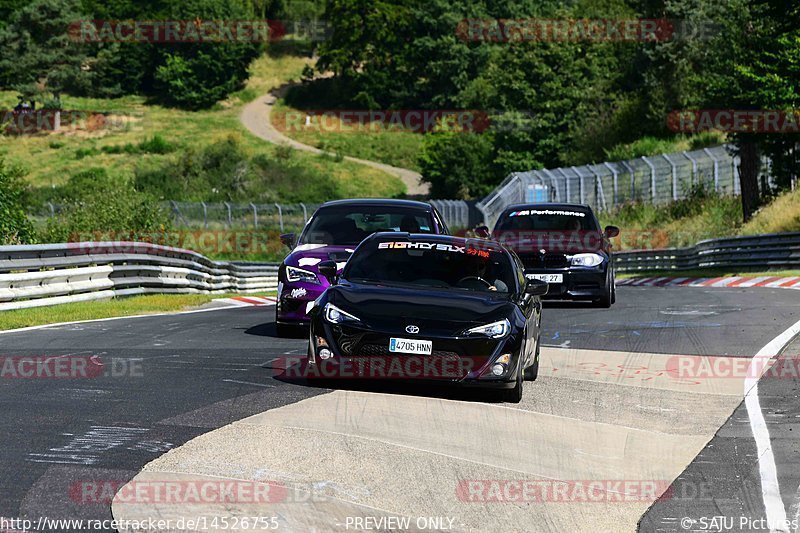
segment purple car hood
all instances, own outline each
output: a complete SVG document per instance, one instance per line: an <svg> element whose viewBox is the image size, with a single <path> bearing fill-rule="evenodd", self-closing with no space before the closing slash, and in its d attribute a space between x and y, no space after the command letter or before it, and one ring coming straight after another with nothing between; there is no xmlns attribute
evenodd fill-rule
<svg viewBox="0 0 800 533"><path fill-rule="evenodd" d="M284 263L289 266L293 266L305 269L314 272L318 272L317 266L320 262L328 260L335 260L339 269L343 268L344 264L356 247L358 245L348 246L344 246L317 244L306 244L297 246L285 259Z"/></svg>

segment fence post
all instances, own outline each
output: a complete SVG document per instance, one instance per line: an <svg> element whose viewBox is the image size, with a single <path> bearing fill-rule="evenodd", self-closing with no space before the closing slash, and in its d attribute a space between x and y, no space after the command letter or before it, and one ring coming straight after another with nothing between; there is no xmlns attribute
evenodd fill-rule
<svg viewBox="0 0 800 533"><path fill-rule="evenodd" d="M698 179L697 172L698 174L698 168L697 161L686 151L681 153L692 163L692 178L691 182L693 186Z"/></svg>
<svg viewBox="0 0 800 533"><path fill-rule="evenodd" d="M207 229L208 227L207 208L207 206L205 202L201 202L201 203L203 210L204 228Z"/></svg>
<svg viewBox="0 0 800 533"><path fill-rule="evenodd" d="M303 202L299 204L303 210L304 224L308 221L307 209Z"/></svg>
<svg viewBox="0 0 800 533"><path fill-rule="evenodd" d="M585 199L584 184L583 175L579 172L575 166L571 166L570 169L578 176L579 184L580 203L585 205Z"/></svg>
<svg viewBox="0 0 800 533"><path fill-rule="evenodd" d="M49 206L50 214L50 216L53 217L55 216L55 211L54 206L51 201L46 204Z"/></svg>
<svg viewBox="0 0 800 533"><path fill-rule="evenodd" d="M561 197L559 188L554 175L549 169L541 169L548 177L555 192L554 200L559 202Z"/></svg>
<svg viewBox="0 0 800 533"><path fill-rule="evenodd" d="M619 161L629 172L630 176L630 188L631 200L635 199L635 171L631 165L626 161Z"/></svg>
<svg viewBox="0 0 800 533"><path fill-rule="evenodd" d="M251 208L252 206L253 213L254 225L254 229L258 229L258 214L256 205L254 203L250 203Z"/></svg>
<svg viewBox="0 0 800 533"><path fill-rule="evenodd" d="M611 171L613 178L613 201L615 208L619 201L618 194L618 172L608 161L603 164Z"/></svg>
<svg viewBox="0 0 800 533"><path fill-rule="evenodd" d="M740 162L740 158L738 155L733 157L731 162L732 170L731 168L732 176L732 189L734 195L740 195L740 183L738 177L738 171Z"/></svg>
<svg viewBox="0 0 800 533"><path fill-rule="evenodd" d="M719 192L719 162L713 154L708 148L703 148L704 151L713 161L714 182L715 192Z"/></svg>
<svg viewBox="0 0 800 533"><path fill-rule="evenodd" d="M281 206L277 203L273 204L276 206L278 210L280 231L283 232L284 230L284 226L282 212Z"/></svg>
<svg viewBox="0 0 800 533"><path fill-rule="evenodd" d="M651 173L651 198L654 205L657 199L656 196L656 171L654 166L646 157L645 155L640 158L647 164L650 169Z"/></svg>
<svg viewBox="0 0 800 533"><path fill-rule="evenodd" d="M597 202L599 208L602 204L602 210L608 211L608 208L602 184L602 178L600 173L595 171L591 166L587 165L586 167L595 177L595 199Z"/></svg>
<svg viewBox="0 0 800 533"><path fill-rule="evenodd" d="M662 154L662 157L669 163L671 168L672 182L672 190L673 202L678 200L677 173L677 169L674 163L670 159L667 154Z"/></svg>
<svg viewBox="0 0 800 533"><path fill-rule="evenodd" d="M571 194L569 178L564 171L560 166L559 168L555 169L563 177L565 186L565 197L564 202L571 202Z"/></svg>
<svg viewBox="0 0 800 533"><path fill-rule="evenodd" d="M232 228L232 218L231 207L229 203L225 201L224 205L225 205L227 209L227 213L228 227L229 229Z"/></svg>

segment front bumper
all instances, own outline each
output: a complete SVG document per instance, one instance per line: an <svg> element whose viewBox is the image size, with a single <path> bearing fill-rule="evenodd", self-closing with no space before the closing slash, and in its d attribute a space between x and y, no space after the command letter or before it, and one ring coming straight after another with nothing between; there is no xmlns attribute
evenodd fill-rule
<svg viewBox="0 0 800 533"><path fill-rule="evenodd" d="M524 274L561 274L563 278L563 283L550 283L546 299L569 300L593 300L598 299L604 294L606 281L606 264L600 267L591 269L587 268L579 269L575 268L553 269L526 269Z"/></svg>
<svg viewBox="0 0 800 533"><path fill-rule="evenodd" d="M308 325L310 322L309 312L315 300L324 292L327 287L319 284L299 283L280 283L278 289L278 298L276 304L276 322L281 324L300 325Z"/></svg>
<svg viewBox="0 0 800 533"><path fill-rule="evenodd" d="M384 379L396 381L451 383L473 387L506 389L514 387L516 373L519 363L519 340L513 333L504 339L466 338L426 335L425 340L432 340L432 353L428 355L417 355L388 352L389 337L409 338L408 334L373 331L347 326L330 324L317 315L311 323L309 340L311 347L308 367L312 375L330 379ZM491 373L491 367L498 357L507 353L512 354L503 374L497 377ZM325 360L319 359L318 352L324 347L332 352L332 357Z"/></svg>

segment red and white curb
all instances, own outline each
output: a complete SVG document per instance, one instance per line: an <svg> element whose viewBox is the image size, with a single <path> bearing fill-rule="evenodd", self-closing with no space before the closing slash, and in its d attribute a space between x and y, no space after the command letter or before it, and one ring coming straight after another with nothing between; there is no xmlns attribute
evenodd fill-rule
<svg viewBox="0 0 800 533"><path fill-rule="evenodd" d="M615 286L634 286L657 287L678 286L701 287L734 288L761 287L800 289L800 277L773 277L769 276L751 277L729 276L731 277L700 278L674 277L629 278L617 280Z"/></svg>
<svg viewBox="0 0 800 533"><path fill-rule="evenodd" d="M278 299L274 297L244 296L239 296L235 297L213 300L216 302L238 307L257 306L265 306L274 305Z"/></svg>

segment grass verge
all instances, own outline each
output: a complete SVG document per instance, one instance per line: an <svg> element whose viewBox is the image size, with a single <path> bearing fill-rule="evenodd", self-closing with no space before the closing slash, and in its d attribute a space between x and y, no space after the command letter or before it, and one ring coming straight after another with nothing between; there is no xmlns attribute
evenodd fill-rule
<svg viewBox="0 0 800 533"><path fill-rule="evenodd" d="M161 294L157 295L145 295L86 302L79 302L43 307L0 312L0 330L6 330L57 323L161 313L184 311L196 308L215 299L243 295L241 294L220 294L216 295L196 294ZM265 292L258 295L274 295L274 292Z"/></svg>

